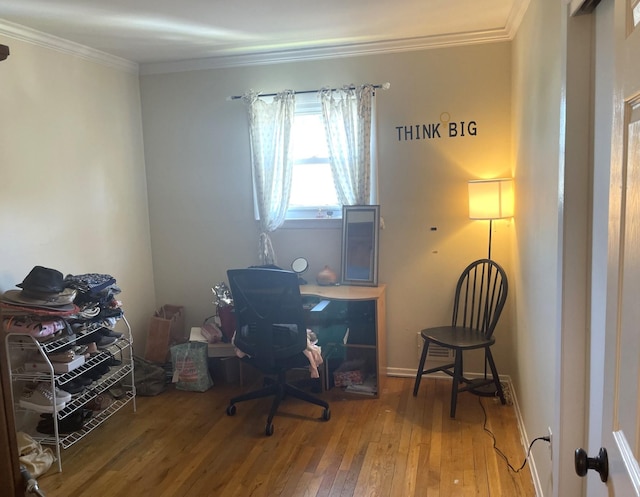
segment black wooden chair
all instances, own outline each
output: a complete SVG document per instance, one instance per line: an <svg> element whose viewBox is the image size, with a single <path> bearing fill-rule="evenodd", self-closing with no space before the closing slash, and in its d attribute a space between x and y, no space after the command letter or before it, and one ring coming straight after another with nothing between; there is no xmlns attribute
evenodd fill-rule
<svg viewBox="0 0 640 497"><path fill-rule="evenodd" d="M298 277L296 273L279 269L259 268L227 270L229 283L234 302L236 322L235 346L248 355L242 359L253 365L264 374L273 376L266 378L263 388L240 395L231 399L226 411L230 417L236 413L235 403L270 396L275 396L268 415L265 432L268 437L274 432L272 421L282 400L288 395L323 407L322 419L326 421L330 420L330 411L328 403L300 389L286 381L287 370L309 367L309 361L303 353L307 346L307 334L303 306L299 288Z"/></svg>
<svg viewBox="0 0 640 497"><path fill-rule="evenodd" d="M456 288L451 325L424 329L421 332L424 344L415 381L413 395L417 396L422 376L431 373L441 371L453 377L451 396L450 417L455 417L458 392L470 391L480 395L487 395L486 387L491 384L494 389L492 395L497 395L505 405L505 398L490 347L496 342L493 334L507 297L508 284L505 272L497 263L488 259L481 259L475 261L465 268L458 280ZM464 377L463 360L464 350L485 349L485 369L488 362L491 372L491 376L472 380ZM435 344L454 351L454 362L424 370L425 364L430 344Z"/></svg>

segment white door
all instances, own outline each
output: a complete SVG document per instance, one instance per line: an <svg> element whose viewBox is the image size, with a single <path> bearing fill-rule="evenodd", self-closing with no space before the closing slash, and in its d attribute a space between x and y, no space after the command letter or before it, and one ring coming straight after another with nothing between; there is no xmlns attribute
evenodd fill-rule
<svg viewBox="0 0 640 497"><path fill-rule="evenodd" d="M604 388L604 403L602 416L602 445L607 452L609 473L605 493L610 497L623 497L640 496L640 389L640 125L640 0L604 0L614 2L613 79L613 130L612 128L609 230L606 306ZM599 454L591 453L590 458L596 458Z"/></svg>

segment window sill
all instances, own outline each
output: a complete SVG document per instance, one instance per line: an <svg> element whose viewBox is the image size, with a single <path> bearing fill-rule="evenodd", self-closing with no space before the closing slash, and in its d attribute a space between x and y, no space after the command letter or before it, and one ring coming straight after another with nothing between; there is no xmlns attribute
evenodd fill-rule
<svg viewBox="0 0 640 497"><path fill-rule="evenodd" d="M280 229L342 229L342 218L308 218L306 219L287 219L281 227Z"/></svg>

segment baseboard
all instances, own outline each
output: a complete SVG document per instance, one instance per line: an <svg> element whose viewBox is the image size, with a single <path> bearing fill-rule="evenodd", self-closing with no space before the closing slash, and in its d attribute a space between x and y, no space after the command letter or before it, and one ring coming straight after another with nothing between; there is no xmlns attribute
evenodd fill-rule
<svg viewBox="0 0 640 497"><path fill-rule="evenodd" d="M509 381L511 393L511 397L517 418L517 422L521 437L521 441L525 452L525 457L531 442L527 434L526 430L517 399L516 393L510 378ZM536 497L544 497L541 484L533 455L529 457L528 463L532 478L534 487L536 493Z"/></svg>
<svg viewBox="0 0 640 497"><path fill-rule="evenodd" d="M509 375L499 375L501 383L507 384L509 399L514 408L522 446L523 446L524 454L526 456L530 443L526 430L513 385L512 381ZM534 487L536 493L536 497L544 497L535 462L532 454L529 459L528 463L532 478ZM400 368L395 368L387 367L387 376L416 378L416 369ZM432 378L452 380L450 376L441 372L430 374ZM484 377L484 373L465 373L466 377L472 379Z"/></svg>

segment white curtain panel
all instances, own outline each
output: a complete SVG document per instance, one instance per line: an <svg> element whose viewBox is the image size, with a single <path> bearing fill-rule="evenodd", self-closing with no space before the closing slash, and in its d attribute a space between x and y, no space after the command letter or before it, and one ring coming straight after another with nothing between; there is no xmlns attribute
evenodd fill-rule
<svg viewBox="0 0 640 497"><path fill-rule="evenodd" d="M259 259L262 264L278 264L269 234L274 231L283 224L288 206L291 188L292 168L290 149L290 139L295 110L295 96L293 91L286 90L276 95L270 103L259 97L258 93L250 92L243 96L243 101L248 105L253 179L260 224Z"/></svg>
<svg viewBox="0 0 640 497"><path fill-rule="evenodd" d="M340 89L321 89L320 96L332 170L338 198L343 205L364 205L373 203L377 194L375 182L376 175L372 173L372 165L375 161L375 133L372 133L372 119L375 96L375 89L373 85L368 84L357 87L344 87Z"/></svg>

